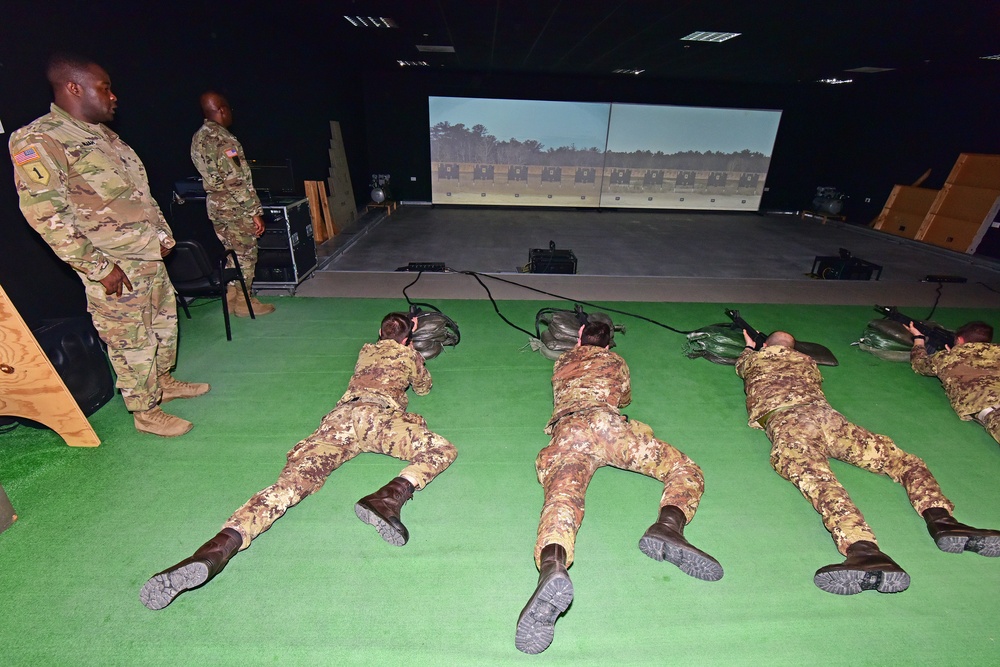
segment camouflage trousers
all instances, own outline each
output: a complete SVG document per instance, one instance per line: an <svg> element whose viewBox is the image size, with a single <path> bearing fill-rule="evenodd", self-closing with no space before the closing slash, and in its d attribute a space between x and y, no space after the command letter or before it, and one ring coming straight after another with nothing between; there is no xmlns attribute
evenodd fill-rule
<svg viewBox="0 0 1000 667"><path fill-rule="evenodd" d="M398 474L412 483L416 489L422 489L453 462L457 455L456 448L444 438L430 431L420 415L369 403L355 401L341 405L326 415L316 431L289 451L286 464L276 483L258 492L230 517L223 527L235 528L243 537L242 549L247 548L253 539L266 530L291 507L321 488L330 474L344 463L364 452L382 453L410 463Z"/></svg>
<svg viewBox="0 0 1000 667"><path fill-rule="evenodd" d="M921 514L929 508L938 507L952 511L954 506L943 494L936 480L921 459L900 449L889 437L871 432L847 421L845 417L827 405L804 405L777 411L767 423L765 430L772 443L771 464L780 475L793 483L821 515L824 525L832 535L838 550L845 555L848 547L859 540L877 543L875 535L830 468L829 459L836 459L875 473L884 474L903 486L914 509Z"/></svg>
<svg viewBox="0 0 1000 667"><path fill-rule="evenodd" d="M133 287L132 292L123 287L122 297L106 295L103 284L83 278L88 308L98 334L107 346L111 364L117 376L117 386L121 391L127 409L132 412L148 410L157 404L161 395L158 379L175 365L178 331L175 294L162 261L116 260L119 266L128 277Z"/></svg>
<svg viewBox="0 0 1000 667"><path fill-rule="evenodd" d="M994 439L1000 444L1000 408L992 410L983 420L976 419Z"/></svg>
<svg viewBox="0 0 1000 667"><path fill-rule="evenodd" d="M586 490L596 470L606 465L639 473L660 480L664 486L659 506L675 505L683 511L688 521L693 518L704 489L704 479L701 469L688 457L667 443L655 438L650 426L603 409L595 409L570 414L559 420L554 429L551 443L540 452L536 460L537 477L544 490L544 502L539 524L535 553L536 565L540 564L540 553L547 544L560 544L567 552L567 566L573 562L575 539L584 515Z"/></svg>
<svg viewBox="0 0 1000 667"><path fill-rule="evenodd" d="M254 233L253 219L222 215L217 211L212 211L211 219L217 236L226 248L234 250L240 265L241 272L248 287L252 284L258 255L258 245L257 238ZM232 262L230 258L228 267L232 268Z"/></svg>

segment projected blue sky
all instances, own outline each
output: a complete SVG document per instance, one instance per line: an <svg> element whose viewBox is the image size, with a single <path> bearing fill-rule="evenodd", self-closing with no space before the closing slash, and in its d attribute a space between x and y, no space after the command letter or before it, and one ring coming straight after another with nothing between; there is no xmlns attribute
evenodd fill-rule
<svg viewBox="0 0 1000 667"><path fill-rule="evenodd" d="M645 150L673 153L683 151L701 151L728 152L748 150L770 155L777 132L780 112L772 111L690 107L632 105L613 104L612 119L608 147L609 151L626 152Z"/></svg>
<svg viewBox="0 0 1000 667"><path fill-rule="evenodd" d="M478 124L485 126L490 134L502 141L515 138L521 141L532 139L540 142L547 148L574 146L579 149L597 147L620 152L644 150L672 153L684 151L715 151L728 152L749 150L771 155L781 111L592 103L491 99L430 97L429 104L431 126L444 121L454 125L461 123L470 128ZM609 136L609 112L611 117Z"/></svg>

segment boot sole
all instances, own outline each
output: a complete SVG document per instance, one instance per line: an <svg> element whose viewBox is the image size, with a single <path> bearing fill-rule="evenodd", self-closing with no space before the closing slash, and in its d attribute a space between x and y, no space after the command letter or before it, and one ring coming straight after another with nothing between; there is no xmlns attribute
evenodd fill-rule
<svg viewBox="0 0 1000 667"><path fill-rule="evenodd" d="M567 574L561 573L550 578L536 590L519 616L515 637L515 645L518 650L527 654L538 654L548 648L554 637L554 625L559 616L569 607L574 595L572 583Z"/></svg>
<svg viewBox="0 0 1000 667"><path fill-rule="evenodd" d="M203 562L193 562L175 570L158 574L149 579L142 588L139 595L140 601L148 608L152 610L158 610L167 606L179 595L185 591L204 584L208 578L208 568Z"/></svg>
<svg viewBox="0 0 1000 667"><path fill-rule="evenodd" d="M724 574L722 566L716 561L689 545L682 545L674 544L659 538L647 535L641 538L638 545L643 554L659 562L667 561L678 567L682 572L700 580L711 581L720 580Z"/></svg>
<svg viewBox="0 0 1000 667"><path fill-rule="evenodd" d="M365 523L374 527L382 538L387 542L395 546L404 546L408 540L408 535L403 532L367 506L357 503L355 506L355 512L358 518Z"/></svg>
<svg viewBox="0 0 1000 667"><path fill-rule="evenodd" d="M860 593L865 590L875 590L880 593L896 593L904 591L909 587L910 581L909 575L902 571L835 570L827 572L817 573L814 577L814 584L826 592L839 595L851 595Z"/></svg>
<svg viewBox="0 0 1000 667"><path fill-rule="evenodd" d="M961 553L966 550L988 557L1000 557L1000 537L996 536L945 536L937 538L936 543L940 550L950 553Z"/></svg>

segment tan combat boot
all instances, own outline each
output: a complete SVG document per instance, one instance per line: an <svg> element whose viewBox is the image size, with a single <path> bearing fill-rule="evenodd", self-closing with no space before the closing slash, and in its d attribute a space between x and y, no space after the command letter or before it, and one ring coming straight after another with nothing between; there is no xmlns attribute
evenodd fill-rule
<svg viewBox="0 0 1000 667"><path fill-rule="evenodd" d="M229 303L231 312L238 317L249 317L250 313L243 295L242 290L239 285L231 284L227 291L227 296L233 294ZM251 294L250 301L253 308L253 313L255 317L269 314L275 311L275 306L263 303ZM248 293L251 285L248 284Z"/></svg>
<svg viewBox="0 0 1000 667"><path fill-rule="evenodd" d="M161 404L168 402L176 398L191 398L203 395L209 392L211 388L208 383L193 383L176 380L169 372L158 377L158 382L162 392Z"/></svg>
<svg viewBox="0 0 1000 667"><path fill-rule="evenodd" d="M185 434L193 428L193 423L162 411L158 405L146 411L133 413L135 427L137 431L157 435L163 437L175 437Z"/></svg>

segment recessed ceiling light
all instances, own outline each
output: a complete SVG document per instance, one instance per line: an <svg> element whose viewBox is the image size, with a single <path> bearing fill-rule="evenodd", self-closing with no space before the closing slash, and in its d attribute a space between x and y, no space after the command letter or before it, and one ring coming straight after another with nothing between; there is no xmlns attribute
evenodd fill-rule
<svg viewBox="0 0 1000 667"><path fill-rule="evenodd" d="M844 79L828 78L816 80L817 82L827 84L835 85L852 83L854 81L851 79Z"/></svg>
<svg viewBox="0 0 1000 667"><path fill-rule="evenodd" d="M354 16L344 15L344 18L355 27L378 28L397 28L398 26L391 18L366 16Z"/></svg>
<svg viewBox="0 0 1000 667"><path fill-rule="evenodd" d="M1000 54L995 54L997 55L993 55L980 57L980 59L993 60L1000 60Z"/></svg>
<svg viewBox="0 0 1000 667"><path fill-rule="evenodd" d="M416 49L420 52L429 53L454 53L455 51L454 46L440 45L416 45Z"/></svg>
<svg viewBox="0 0 1000 667"><path fill-rule="evenodd" d="M681 41L721 42L723 42L740 35L742 33L726 32L695 31L686 36L681 38Z"/></svg>
<svg viewBox="0 0 1000 667"><path fill-rule="evenodd" d="M423 61L415 61L397 60L397 62L401 67L405 67L409 66L414 67L425 67L429 66L427 62Z"/></svg>
<svg viewBox="0 0 1000 667"><path fill-rule="evenodd" d="M618 74L623 74L638 75L644 72L644 69L617 69L612 72Z"/></svg>
<svg viewBox="0 0 1000 667"><path fill-rule="evenodd" d="M895 68L871 67L867 66L865 67L861 67L849 69L844 70L848 72L863 73L878 73L890 71L894 71Z"/></svg>

